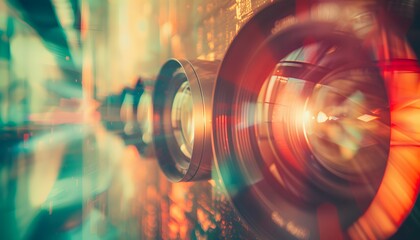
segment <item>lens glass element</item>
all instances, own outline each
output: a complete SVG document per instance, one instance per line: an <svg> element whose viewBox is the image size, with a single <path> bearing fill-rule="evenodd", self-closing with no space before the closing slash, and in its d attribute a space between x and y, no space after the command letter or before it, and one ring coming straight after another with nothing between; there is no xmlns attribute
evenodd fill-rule
<svg viewBox="0 0 420 240"><path fill-rule="evenodd" d="M342 198L353 198L355 193L348 191L348 186L361 191L356 196L365 196L365 186L370 184L370 178L379 179L387 160L389 147L389 111L387 95L381 78L376 70L362 65L356 65L340 69L324 71L322 66L316 66L293 55L297 52L304 52L308 55L307 47L294 52L278 63L275 69L262 86L259 94L255 117L256 135L260 154L274 182L289 195L301 200L309 205L317 204L327 196ZM311 45L310 50L321 48Z"/></svg>
<svg viewBox="0 0 420 240"><path fill-rule="evenodd" d="M188 81L182 83L175 95L172 106L171 116L171 120L173 132L177 143L182 153L189 159L191 158L193 148L194 138L194 132L193 109L193 104L191 92L190 87Z"/></svg>

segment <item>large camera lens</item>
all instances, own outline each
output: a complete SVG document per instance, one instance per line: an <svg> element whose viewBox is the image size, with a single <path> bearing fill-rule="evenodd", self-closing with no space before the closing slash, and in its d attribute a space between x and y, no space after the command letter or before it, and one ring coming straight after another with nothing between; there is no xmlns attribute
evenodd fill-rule
<svg viewBox="0 0 420 240"><path fill-rule="evenodd" d="M207 180L211 177L212 155L210 133L210 122L211 100L215 77L218 65L218 62L205 61L200 60L192 61L185 61L172 59L165 63L160 72L156 82L153 98L154 120L154 142L156 154L159 163L162 170L169 179L174 182L185 181Z"/></svg>
<svg viewBox="0 0 420 240"><path fill-rule="evenodd" d="M392 35L392 30L383 29L375 7L371 4L365 8L362 4L353 5L349 2L332 3L327 1L310 9L311 13L296 15L294 1L279 1L258 13L244 26L230 46L221 65L215 86L212 118L214 151L218 172L233 204L243 218L260 235L267 239L334 239L367 236L362 232L355 233L354 225L364 225L359 221L367 211L383 214L389 214L369 209L378 192L390 159L391 139L391 109L387 85L382 70L377 64L378 59L384 59L378 43L381 39L380 30ZM355 27L352 16L368 15L367 27L362 31ZM317 14L330 9L336 15L343 16L334 20L332 15ZM382 238L382 233L374 233L372 238Z"/></svg>

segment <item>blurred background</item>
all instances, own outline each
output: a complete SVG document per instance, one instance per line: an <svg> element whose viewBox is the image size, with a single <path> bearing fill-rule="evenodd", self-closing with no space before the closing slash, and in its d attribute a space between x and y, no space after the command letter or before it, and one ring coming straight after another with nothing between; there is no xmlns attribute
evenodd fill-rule
<svg viewBox="0 0 420 240"><path fill-rule="evenodd" d="M211 61L222 60L227 49L241 27L261 8L273 0L22 0L0 0L0 239L258 239L248 226L243 223L223 192L215 172L212 180L193 183L170 183L162 173L150 147L152 131L151 95L156 77L163 63L170 58L198 59ZM406 30L406 37L417 54L420 46L420 27L418 1L383 1L390 16L395 18ZM395 239L416 239L420 225L420 217L417 206ZM141 132L130 131L131 123L136 121L131 106L133 101L141 102L142 108L135 110L143 113ZM134 144L127 143L129 136L140 136L141 141ZM143 95L136 100L135 89L141 89ZM412 156L419 161L420 156Z"/></svg>
<svg viewBox="0 0 420 240"><path fill-rule="evenodd" d="M253 10L270 1L214 1L86 0L42 0L38 1L2 0L0 4L0 77L1 172L1 239L205 239L218 239L222 236L233 239L252 236L244 228L220 190L213 191L216 187L213 181L208 182L171 184L161 173L156 160L141 156L133 146L125 146L118 133L106 130L95 116L95 109L109 96L119 96L125 87L133 87L140 76L151 93L154 80L162 64L170 57L208 60L221 59L227 47L244 21L252 15ZM107 118L121 113L117 110L107 107Z"/></svg>

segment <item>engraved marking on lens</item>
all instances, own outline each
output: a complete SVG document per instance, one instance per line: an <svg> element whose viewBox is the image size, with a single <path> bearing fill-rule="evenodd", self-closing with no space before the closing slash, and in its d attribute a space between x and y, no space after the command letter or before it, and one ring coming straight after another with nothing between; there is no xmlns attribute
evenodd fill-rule
<svg viewBox="0 0 420 240"><path fill-rule="evenodd" d="M294 222L286 219L277 212L272 212L271 218L277 225L283 228L288 231L288 232L294 236L299 239L309 239L309 231L303 227L302 227L298 225Z"/></svg>
<svg viewBox="0 0 420 240"><path fill-rule="evenodd" d="M274 34L281 31L283 29L296 23L297 21L297 19L293 16L289 16L287 17L286 17L276 21L273 28L272 27L271 33Z"/></svg>
<svg viewBox="0 0 420 240"><path fill-rule="evenodd" d="M287 231L293 235L294 236L300 239L308 239L309 235L308 230L305 229L299 226L295 223L292 221L291 221L287 223L286 227Z"/></svg>
<svg viewBox="0 0 420 240"><path fill-rule="evenodd" d="M282 227L284 227L286 224L286 222L284 218L277 212L273 212L272 214L272 218L275 223Z"/></svg>

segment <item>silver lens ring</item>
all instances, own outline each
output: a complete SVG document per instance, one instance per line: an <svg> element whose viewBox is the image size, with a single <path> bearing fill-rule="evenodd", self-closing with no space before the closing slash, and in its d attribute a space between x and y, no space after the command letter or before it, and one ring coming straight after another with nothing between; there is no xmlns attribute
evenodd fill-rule
<svg viewBox="0 0 420 240"><path fill-rule="evenodd" d="M192 61L171 59L165 63L161 69L157 79L153 96L154 128L154 142L156 155L161 168L165 175L173 182L205 180L210 179L211 175L212 161L213 157L211 148L210 127L211 100L216 72L219 62L205 61L200 60Z"/></svg>

